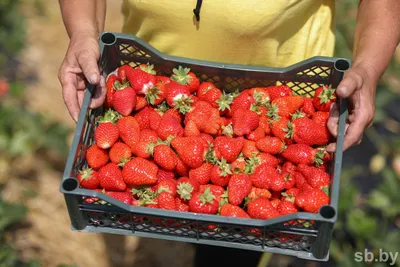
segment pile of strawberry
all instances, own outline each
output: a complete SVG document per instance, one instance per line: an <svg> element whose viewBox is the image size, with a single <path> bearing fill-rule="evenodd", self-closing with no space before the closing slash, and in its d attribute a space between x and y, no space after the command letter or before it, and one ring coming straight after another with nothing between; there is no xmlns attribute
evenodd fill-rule
<svg viewBox="0 0 400 267"><path fill-rule="evenodd" d="M190 69L181 67L174 69L171 77L157 76L152 65L143 64L136 68L124 65L108 76L104 116L100 117L94 135L95 143L88 148L86 155L88 167L80 171L78 177L81 187L102 192L127 204L152 208L247 218L266 219L303 211L317 213L320 207L329 203L329 193L330 177L327 172L327 164L331 157L324 149L332 138L326 126L331 105L336 99L333 89L324 87L317 89L313 98L295 95L290 88L284 85L261 88L251 88L240 92L224 93L211 82L201 82ZM86 198L87 203L96 200L92 198Z"/></svg>

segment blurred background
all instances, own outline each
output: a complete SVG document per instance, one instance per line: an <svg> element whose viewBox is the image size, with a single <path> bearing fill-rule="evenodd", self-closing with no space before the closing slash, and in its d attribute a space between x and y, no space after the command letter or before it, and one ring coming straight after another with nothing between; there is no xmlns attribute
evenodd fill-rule
<svg viewBox="0 0 400 267"><path fill-rule="evenodd" d="M75 126L68 114L61 97L61 90L57 77L57 72L67 48L68 40L60 15L58 1L50 0L0 0L0 266L58 266L95 266L190 267L194 249L188 244L137 238L72 232L63 196L59 191L59 184ZM362 144L345 152L340 196L339 219L335 226L334 239L331 245L331 260L326 263L308 262L289 257L274 255L268 266L286 267L293 266L337 266L344 267L363 266L384 267L390 263L358 263L354 261L354 252L362 252L367 248L378 254L380 249L389 252L400 252L400 106L400 48L377 88L375 124L367 130ZM336 56L350 58L358 0L342 0L337 2L337 35ZM114 0L108 6L106 27L108 31L120 31L122 20L120 12L121 0ZM396 266L400 266L399 256Z"/></svg>

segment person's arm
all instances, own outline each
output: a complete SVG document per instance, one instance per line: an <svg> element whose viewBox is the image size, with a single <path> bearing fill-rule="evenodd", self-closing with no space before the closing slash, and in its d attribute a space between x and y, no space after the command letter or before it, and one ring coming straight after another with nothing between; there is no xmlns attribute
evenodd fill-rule
<svg viewBox="0 0 400 267"><path fill-rule="evenodd" d="M400 40L400 1L396 0L361 0L359 6L354 38L353 59L353 66L345 73L344 78L337 88L336 92L339 97L349 97L352 104L344 142L344 150L361 142L363 131L372 124L375 110L374 102L376 91L376 85L388 66L393 55ZM332 133L337 134L338 111L333 110L328 125ZM335 144L331 144L327 149L333 152L335 148Z"/></svg>
<svg viewBox="0 0 400 267"><path fill-rule="evenodd" d="M97 63L100 55L98 41L99 35L104 29L106 10L106 0L59 0L62 16L70 41L67 52L59 72L59 77L62 87L63 97L71 117L76 121L78 117L86 86L86 80L92 84L99 85L93 98L91 103L91 107L97 107L103 103L105 94L105 86L104 78L100 77L100 73Z"/></svg>

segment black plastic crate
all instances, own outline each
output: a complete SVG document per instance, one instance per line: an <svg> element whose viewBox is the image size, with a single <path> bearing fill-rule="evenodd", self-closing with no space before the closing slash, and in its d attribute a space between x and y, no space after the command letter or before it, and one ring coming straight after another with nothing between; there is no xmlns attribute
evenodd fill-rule
<svg viewBox="0 0 400 267"><path fill-rule="evenodd" d="M305 259L326 261L329 257L329 247L332 235L332 231L337 215L344 132L347 115L347 99L339 99L340 118L337 150L332 157L330 172L333 177L330 192L331 204L321 208L317 214L303 212L266 220L243 219L192 213L186 213L132 206L125 204L102 193L81 188L76 178L79 170L86 165L85 154L88 147L94 142L93 137L96 117L102 113L102 107L91 111L88 107L93 89L91 84L86 92L60 189L65 198L71 222L72 230L97 233L107 233L138 236L260 251L296 256ZM344 73L350 66L350 62L345 59L322 57L315 57L286 68L271 68L224 64L190 59L165 55L135 36L113 33L103 33L100 39L101 57L99 63L103 75L107 75L121 65L128 64L135 66L144 63L154 64L159 75L170 75L173 68L179 65L188 67L203 81L211 81L219 88L228 91L253 87L263 87L280 83L285 84L298 94L312 96L315 90L322 85L336 87L342 79ZM89 204L83 200L92 197L99 199Z"/></svg>

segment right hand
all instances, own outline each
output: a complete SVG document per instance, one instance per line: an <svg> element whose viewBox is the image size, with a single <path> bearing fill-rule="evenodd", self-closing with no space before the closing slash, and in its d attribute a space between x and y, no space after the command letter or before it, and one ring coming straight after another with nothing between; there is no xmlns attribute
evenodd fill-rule
<svg viewBox="0 0 400 267"><path fill-rule="evenodd" d="M71 116L75 122L77 122L85 91L88 82L96 86L96 89L90 104L90 108L95 108L101 106L104 101L106 92L105 79L100 73L97 63L100 56L99 46L97 37L90 34L82 33L71 36L69 46L66 55L60 68L58 76L62 87L62 93L64 101Z"/></svg>

